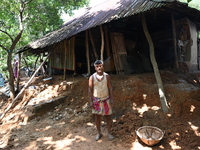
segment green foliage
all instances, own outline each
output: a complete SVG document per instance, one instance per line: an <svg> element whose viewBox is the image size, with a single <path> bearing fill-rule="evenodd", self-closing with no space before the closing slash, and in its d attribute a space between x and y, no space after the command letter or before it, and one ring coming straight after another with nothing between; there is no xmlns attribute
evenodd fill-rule
<svg viewBox="0 0 200 150"><path fill-rule="evenodd" d="M200 10L200 5L199 0L187 0L190 2L188 2L190 7L196 8L196 9Z"/></svg>
<svg viewBox="0 0 200 150"><path fill-rule="evenodd" d="M188 3L189 6L197 9L200 10L200 5L199 0L178 0L181 2Z"/></svg>
<svg viewBox="0 0 200 150"><path fill-rule="evenodd" d="M0 72L4 72L2 71L5 70L7 62L7 53L4 48L9 50L11 46L13 41L10 39L14 39L20 31L20 23L19 16L22 15L23 21L22 23L23 27L23 33L13 52L15 52L21 47L26 45L32 41L46 34L51 31L58 29L63 23L63 21L60 16L63 11L71 15L73 14L72 11L81 7L87 6L90 0L1 0L0 7L0 65ZM24 10L22 9L20 2L23 2ZM19 12L23 10L22 14ZM34 60L33 58L29 60Z"/></svg>
<svg viewBox="0 0 200 150"><path fill-rule="evenodd" d="M0 49L0 74L1 72L4 77L8 76L8 74L7 69L8 71L7 65L7 61L5 55L6 57L7 53L5 50Z"/></svg>
<svg viewBox="0 0 200 150"><path fill-rule="evenodd" d="M199 40L200 38L200 31L199 30L197 35Z"/></svg>

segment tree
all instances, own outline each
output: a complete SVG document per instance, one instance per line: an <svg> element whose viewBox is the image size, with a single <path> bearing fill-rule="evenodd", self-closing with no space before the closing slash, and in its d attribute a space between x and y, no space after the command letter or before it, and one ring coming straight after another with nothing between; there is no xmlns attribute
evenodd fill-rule
<svg viewBox="0 0 200 150"><path fill-rule="evenodd" d="M74 10L87 5L89 0L57 0L59 1L51 0L8 0L10 1L5 0L1 0L0 8L0 53L3 58L7 53L7 68L9 73L10 96L12 99L15 97L14 82L12 64L13 53L16 52L16 49L22 46L27 44L31 41L37 38L42 36L47 33L58 28L63 22L60 17L63 11L68 14L72 15Z"/></svg>

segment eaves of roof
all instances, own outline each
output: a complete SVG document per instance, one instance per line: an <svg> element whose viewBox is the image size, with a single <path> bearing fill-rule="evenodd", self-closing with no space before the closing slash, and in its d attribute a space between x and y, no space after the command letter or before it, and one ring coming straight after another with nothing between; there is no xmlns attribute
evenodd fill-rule
<svg viewBox="0 0 200 150"><path fill-rule="evenodd" d="M65 23L59 30L53 31L47 34L39 39L32 42L19 50L18 53L22 52L27 50L42 49L48 46L52 45L65 39L67 39L81 32L86 30L118 19L134 15L151 10L152 9L160 8L172 4L168 2L156 2L152 0L108 0L108 1L96 6L89 9L82 15L78 17L72 19ZM186 5L187 7L187 3L180 3L175 0L172 3L178 3L182 5Z"/></svg>

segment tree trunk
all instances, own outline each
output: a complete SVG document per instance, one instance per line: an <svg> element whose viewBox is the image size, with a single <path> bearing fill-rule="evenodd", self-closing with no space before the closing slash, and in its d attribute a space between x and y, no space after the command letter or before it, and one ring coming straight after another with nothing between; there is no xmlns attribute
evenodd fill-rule
<svg viewBox="0 0 200 150"><path fill-rule="evenodd" d="M21 29L17 36L15 38L12 42L12 44L9 50L7 50L8 53L7 64L9 72L9 77L11 78L9 78L10 94L10 98L13 99L14 99L15 95L14 79L13 71L12 62L12 55L13 51L16 46L16 45L19 41L23 32L23 29Z"/></svg>
<svg viewBox="0 0 200 150"><path fill-rule="evenodd" d="M19 85L20 77L20 73L21 59L21 54L19 52L18 57L18 75L16 85L17 88L16 91L19 92Z"/></svg>
<svg viewBox="0 0 200 150"><path fill-rule="evenodd" d="M8 50L8 54L7 63L9 74L9 82L10 94L10 98L13 99L14 99L15 95L14 80L13 68L12 63L12 51L10 50Z"/></svg>
<svg viewBox="0 0 200 150"><path fill-rule="evenodd" d="M33 79L37 73L41 68L49 57L51 55L52 51L51 51L45 59L37 69L29 80L25 85L23 88L14 99L9 105L4 112L0 117L0 121L5 115L15 103L17 101L20 96L24 91L30 84Z"/></svg>
<svg viewBox="0 0 200 150"><path fill-rule="evenodd" d="M142 19L141 19L144 32L146 37L149 44L150 50L150 56L151 62L153 67L156 80L158 86L158 90L159 94L162 107L162 109L164 113L168 112L169 108L168 104L167 103L166 97L165 95L163 86L162 81L158 67L155 57L154 49L154 45L148 30L146 23L145 15L143 12L142 17Z"/></svg>

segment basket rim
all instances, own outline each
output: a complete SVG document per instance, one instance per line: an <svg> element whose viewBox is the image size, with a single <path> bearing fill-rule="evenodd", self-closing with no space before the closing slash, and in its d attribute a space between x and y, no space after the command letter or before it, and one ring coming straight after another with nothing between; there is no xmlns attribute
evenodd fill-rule
<svg viewBox="0 0 200 150"><path fill-rule="evenodd" d="M160 128L153 126L141 126L143 127L139 127L136 131L137 136L138 136L143 139L144 139L146 138L144 138L139 134L139 130L143 129L144 128L149 127L159 130L161 133L162 134L160 138L154 140L154 141L157 140L155 141L160 140L163 138L164 134L164 133ZM149 139L145 139L147 140L149 140ZM153 141L152 139L151 141Z"/></svg>

